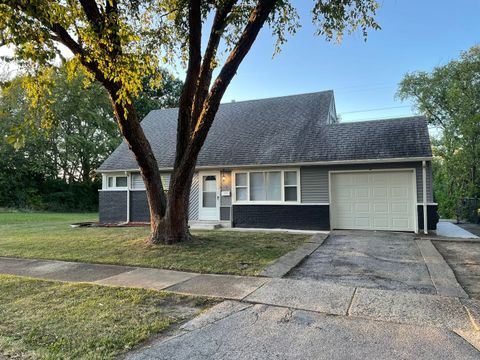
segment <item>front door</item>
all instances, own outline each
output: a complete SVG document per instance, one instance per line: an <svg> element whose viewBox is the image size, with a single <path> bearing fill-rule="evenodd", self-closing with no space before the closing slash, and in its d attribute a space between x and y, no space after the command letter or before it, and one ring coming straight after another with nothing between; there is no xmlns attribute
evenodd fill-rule
<svg viewBox="0 0 480 360"><path fill-rule="evenodd" d="M200 172L200 193L199 220L219 220L219 180L220 176L219 172Z"/></svg>

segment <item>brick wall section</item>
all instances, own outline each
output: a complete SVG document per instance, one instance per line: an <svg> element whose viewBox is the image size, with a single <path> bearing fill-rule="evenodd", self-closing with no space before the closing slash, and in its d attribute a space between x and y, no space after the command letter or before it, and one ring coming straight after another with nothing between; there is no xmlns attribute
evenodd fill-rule
<svg viewBox="0 0 480 360"><path fill-rule="evenodd" d="M234 227L255 228L278 228L308 230L330 230L329 215L329 205L233 205L232 215Z"/></svg>
<svg viewBox="0 0 480 360"><path fill-rule="evenodd" d="M130 221L135 222L150 222L150 217L147 198L145 191L131 191L130 194L131 198L130 205Z"/></svg>
<svg viewBox="0 0 480 360"><path fill-rule="evenodd" d="M127 203L127 191L99 191L99 219L101 223L109 223L122 222L126 221L127 217L126 205Z"/></svg>

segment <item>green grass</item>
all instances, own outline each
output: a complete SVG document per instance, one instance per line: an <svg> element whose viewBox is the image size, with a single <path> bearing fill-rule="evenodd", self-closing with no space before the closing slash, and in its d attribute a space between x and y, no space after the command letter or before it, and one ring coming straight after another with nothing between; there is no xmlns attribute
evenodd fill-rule
<svg viewBox="0 0 480 360"><path fill-rule="evenodd" d="M194 232L195 240L171 246L152 246L145 243L149 229L144 227L126 228L69 228L70 223L84 221L96 221L97 214L16 213L0 213L0 256L52 259L98 263L119 264L181 270L197 272L248 275L255 275L267 265L286 253L296 248L308 239L310 235L276 233L221 231L204 231Z"/></svg>
<svg viewBox="0 0 480 360"><path fill-rule="evenodd" d="M114 288L83 284L73 284L31 279L22 277L0 275L0 359L2 354L15 359L112 359L155 334L165 330L172 325L190 318L215 301L140 289L132 289Z"/></svg>

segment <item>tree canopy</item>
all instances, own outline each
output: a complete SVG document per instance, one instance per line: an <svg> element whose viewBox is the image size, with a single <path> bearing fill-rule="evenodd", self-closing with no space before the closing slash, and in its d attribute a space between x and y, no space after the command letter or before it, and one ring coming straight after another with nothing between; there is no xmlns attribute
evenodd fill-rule
<svg viewBox="0 0 480 360"><path fill-rule="evenodd" d="M439 208L441 215L451 217L455 216L459 202L463 197L480 197L480 47L476 46L461 54L459 59L435 68L430 72L415 72L406 75L400 84L398 96L402 99L412 98L419 112L425 115L433 129L434 170L435 180L435 195L439 203Z"/></svg>
<svg viewBox="0 0 480 360"><path fill-rule="evenodd" d="M226 90L262 28L267 25L276 40L275 53L291 34L295 34L300 24L299 14L290 0L59 0L55 1L39 0L28 1L0 0L0 44L13 45L17 59L29 66L30 71L36 75L28 85L27 91L35 106L41 104L45 117L44 124L49 125L50 105L43 95L48 92L48 68L62 55L61 48L66 48L73 54L70 69L81 67L90 78L98 81L108 92L120 131L134 155L145 183L151 219L151 243L170 243L188 239L188 203L190 188L198 155L206 139ZM157 161L140 123L134 100L143 89L144 76L150 77L152 86L159 84L162 76L160 65L181 63L187 72L179 101L176 141L176 152L167 200L164 193ZM341 40L344 35L360 29L365 37L369 28L380 28L374 19L378 5L375 0L312 0L312 20L316 28L316 33L330 40Z"/></svg>
<svg viewBox="0 0 480 360"><path fill-rule="evenodd" d="M25 126L25 118L31 118L35 123L41 109L32 107L23 85L25 81L29 81L29 75L20 75L4 82L0 89L0 167L0 206L27 208L72 210L73 209L96 210L98 195L98 177L94 171L119 144L121 139L113 114L108 94L100 84L93 82L85 84L86 76L80 72L69 78L66 67L62 66L53 70L50 74L49 100L51 104L51 124L47 127L35 127ZM149 110L178 105L180 82L165 71L164 81L168 81L161 92L147 88L134 101L139 104L139 110L147 114Z"/></svg>

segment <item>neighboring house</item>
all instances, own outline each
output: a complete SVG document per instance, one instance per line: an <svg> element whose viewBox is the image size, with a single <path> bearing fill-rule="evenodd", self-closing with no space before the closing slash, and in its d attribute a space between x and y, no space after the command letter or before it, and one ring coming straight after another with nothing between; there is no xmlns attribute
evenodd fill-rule
<svg viewBox="0 0 480 360"><path fill-rule="evenodd" d="M327 230L332 229L356 229L410 231L417 232L424 227L424 209L429 230L434 230L438 221L437 206L433 201L431 160L432 156L426 118L416 117L361 122L339 123L336 114L333 90L316 93L222 104L198 160L191 191L189 215L190 221L213 221L235 227ZM99 200L100 221L105 223L116 222L148 222L149 216L144 185L133 155L123 142L98 169L104 179ZM174 160L178 108L151 111L141 124L151 144L161 170L164 187L168 189L169 176Z"/></svg>

